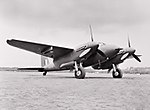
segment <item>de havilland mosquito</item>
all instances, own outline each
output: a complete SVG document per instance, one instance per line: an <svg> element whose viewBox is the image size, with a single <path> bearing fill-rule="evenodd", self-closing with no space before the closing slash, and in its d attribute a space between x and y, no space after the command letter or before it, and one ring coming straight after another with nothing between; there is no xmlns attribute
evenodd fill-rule
<svg viewBox="0 0 150 110"><path fill-rule="evenodd" d="M142 56L140 55L135 55L135 49L131 47L130 41L128 37L128 47L126 48L121 48L117 46L103 43L101 42L95 42L94 43L91 26L90 28L91 36L91 42L86 43L74 49L61 47L57 46L43 44L30 42L18 40L10 39L12 40L7 40L7 43L12 46L29 51L41 55L41 61L42 67L36 68L19 68L17 69L32 70L38 70L39 72L43 72L43 76L45 76L46 75L48 71L54 71L71 70L75 70L75 78L80 79L84 79L86 74L84 67L86 67L90 66L94 69L108 69L109 73L112 69L112 74L113 78L122 78L123 74L119 68L118 67L119 64L124 62L125 60L130 58L134 58L138 61L141 62L141 61L138 57ZM50 58L54 59L53 60L53 64L50 64L48 59Z"/></svg>

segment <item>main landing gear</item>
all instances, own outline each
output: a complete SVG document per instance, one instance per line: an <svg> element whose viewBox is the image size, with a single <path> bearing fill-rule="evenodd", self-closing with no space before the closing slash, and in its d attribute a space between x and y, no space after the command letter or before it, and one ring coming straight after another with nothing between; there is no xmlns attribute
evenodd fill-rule
<svg viewBox="0 0 150 110"><path fill-rule="evenodd" d="M78 65L76 61L75 64L75 78L80 79L84 79L85 78L85 74L86 74L84 69L81 64Z"/></svg>
<svg viewBox="0 0 150 110"><path fill-rule="evenodd" d="M122 78L123 76L121 69L117 68L116 65L113 64L113 69L112 74L113 78Z"/></svg>

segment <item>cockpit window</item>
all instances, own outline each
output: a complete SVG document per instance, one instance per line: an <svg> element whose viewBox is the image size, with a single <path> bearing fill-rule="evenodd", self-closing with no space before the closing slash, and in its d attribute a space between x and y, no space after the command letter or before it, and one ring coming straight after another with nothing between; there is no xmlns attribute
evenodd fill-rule
<svg viewBox="0 0 150 110"><path fill-rule="evenodd" d="M101 42L99 42L100 47L101 46L106 45L105 43Z"/></svg>

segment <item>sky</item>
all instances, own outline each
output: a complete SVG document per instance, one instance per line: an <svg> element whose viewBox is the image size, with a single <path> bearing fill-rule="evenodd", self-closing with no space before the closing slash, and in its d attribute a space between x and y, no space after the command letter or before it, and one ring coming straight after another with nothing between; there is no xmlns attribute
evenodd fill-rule
<svg viewBox="0 0 150 110"><path fill-rule="evenodd" d="M79 45L90 41L89 24L92 25L94 37L94 41L102 42L110 44L114 44L121 47L127 47L127 35L129 34L131 42L131 46L136 49L136 54L140 54L142 62L140 63L133 59L125 61L120 67L132 67L136 66L141 67L149 66L150 64L149 60L150 52L149 50L150 46L149 40L150 38L150 0L0 0L0 52L1 50L0 59L0 66L22 67L33 66L40 66L40 56L30 52L15 48L16 47L9 46L6 42L7 39L14 39L23 40L53 45L65 47L73 48Z"/></svg>

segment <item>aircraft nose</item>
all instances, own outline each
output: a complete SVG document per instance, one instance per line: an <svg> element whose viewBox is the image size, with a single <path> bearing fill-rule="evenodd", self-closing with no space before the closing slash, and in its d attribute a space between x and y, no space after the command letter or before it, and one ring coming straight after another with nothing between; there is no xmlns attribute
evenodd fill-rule
<svg viewBox="0 0 150 110"><path fill-rule="evenodd" d="M129 50L130 53L135 53L136 50L134 48L130 48L130 52Z"/></svg>
<svg viewBox="0 0 150 110"><path fill-rule="evenodd" d="M135 49L130 47L131 48L126 48L126 52L131 54L135 53L136 50Z"/></svg>

